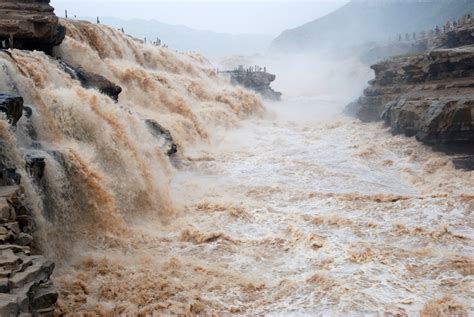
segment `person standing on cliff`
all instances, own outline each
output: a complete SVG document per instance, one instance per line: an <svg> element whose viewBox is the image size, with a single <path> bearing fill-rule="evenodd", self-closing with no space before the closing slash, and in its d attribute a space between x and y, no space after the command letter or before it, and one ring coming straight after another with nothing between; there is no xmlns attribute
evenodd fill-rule
<svg viewBox="0 0 474 317"><path fill-rule="evenodd" d="M446 32L449 32L451 27L451 24L449 20L447 21L445 27L446 25Z"/></svg>
<svg viewBox="0 0 474 317"><path fill-rule="evenodd" d="M98 16L97 17L97 24L100 24L100 20Z"/></svg>

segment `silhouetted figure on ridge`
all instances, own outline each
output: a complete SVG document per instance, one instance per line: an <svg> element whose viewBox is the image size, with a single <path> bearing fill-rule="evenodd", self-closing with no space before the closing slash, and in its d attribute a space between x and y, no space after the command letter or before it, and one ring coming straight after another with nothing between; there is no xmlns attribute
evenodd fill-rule
<svg viewBox="0 0 474 317"><path fill-rule="evenodd" d="M100 20L98 16L97 17L97 24L100 24Z"/></svg>
<svg viewBox="0 0 474 317"><path fill-rule="evenodd" d="M445 25L446 27L446 32L449 32L451 28L451 23L448 19Z"/></svg>

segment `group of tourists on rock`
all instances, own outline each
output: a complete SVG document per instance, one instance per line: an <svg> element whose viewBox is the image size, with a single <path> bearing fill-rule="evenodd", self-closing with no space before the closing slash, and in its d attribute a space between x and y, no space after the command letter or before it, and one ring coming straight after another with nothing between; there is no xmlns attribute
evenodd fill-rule
<svg viewBox="0 0 474 317"><path fill-rule="evenodd" d="M161 39L158 38L158 36L156 41L152 41L149 43L155 46L166 48L168 48L168 45L162 43ZM101 21L99 16L96 17L96 22L97 24L101 24ZM118 29L121 33L125 34L125 31L123 27L122 27ZM68 12L69 11L65 10L65 18L68 19ZM144 41L144 43L147 44L147 39L145 36ZM77 18L76 14L75 16L74 14L74 18ZM3 45L5 46L4 42ZM0 44L2 44L1 42Z"/></svg>
<svg viewBox="0 0 474 317"><path fill-rule="evenodd" d="M421 40L427 37L431 37L450 32L454 30L458 27L460 27L471 23L472 16L470 13L461 17L460 19L452 21L448 20L446 22L441 28L437 25L434 29L427 31L421 31L418 36ZM417 40L417 33L413 32L412 34L408 33L405 34L405 41L413 40L413 41ZM397 40L400 42L404 39L401 33L397 36Z"/></svg>

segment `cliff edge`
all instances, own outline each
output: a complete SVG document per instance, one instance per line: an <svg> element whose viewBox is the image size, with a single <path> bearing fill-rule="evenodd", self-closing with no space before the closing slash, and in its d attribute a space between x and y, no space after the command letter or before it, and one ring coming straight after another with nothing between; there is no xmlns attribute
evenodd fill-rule
<svg viewBox="0 0 474 317"><path fill-rule="evenodd" d="M0 2L0 48L15 48L20 49L45 51L47 53L51 53L53 47L60 44L63 40L65 36L65 28L59 25L59 21L57 17L54 13L54 8L49 4L50 0L5 0Z"/></svg>
<svg viewBox="0 0 474 317"><path fill-rule="evenodd" d="M369 82L370 86L365 90L363 96L347 107L346 112L354 115L363 121L368 122L382 120L390 127L393 133L415 136L421 142L449 152L466 155L463 159L456 161L460 167L473 168L474 164L474 40L474 20L470 19L466 24L451 31L437 38L438 48L409 56L397 57L383 61L371 66L375 73L375 79Z"/></svg>

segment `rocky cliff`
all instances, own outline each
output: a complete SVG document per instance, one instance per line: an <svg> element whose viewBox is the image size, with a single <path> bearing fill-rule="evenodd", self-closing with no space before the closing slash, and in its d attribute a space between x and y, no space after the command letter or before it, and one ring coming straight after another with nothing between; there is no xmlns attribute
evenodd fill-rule
<svg viewBox="0 0 474 317"><path fill-rule="evenodd" d="M276 80L276 75L268 73L266 71L255 71L247 70L240 68L234 71L221 72L230 76L230 80L233 85L239 85L256 92L266 99L275 100L277 101L281 99L282 93L278 92L274 90L270 87L271 83Z"/></svg>
<svg viewBox="0 0 474 317"><path fill-rule="evenodd" d="M53 47L60 44L65 36L65 28L59 25L58 19L54 14L54 9L49 4L49 0L4 0L0 2L0 46L3 48L15 48L33 50L39 50L47 52L51 52Z"/></svg>
<svg viewBox="0 0 474 317"><path fill-rule="evenodd" d="M43 177L45 165L44 158L26 155L23 159L18 160L17 151L12 145L9 131L15 131L20 120L24 116L28 119L32 113L31 108L24 106L24 99L17 94L16 85L9 81L8 68L3 63L1 76L0 107L1 117L7 120L0 122L0 209L0 316L52 316L59 295L50 279L55 264L38 254L38 241L34 241L36 225L35 218L29 204L25 188ZM54 46L61 43L65 35L64 28L59 25L48 0L18 0L0 2L0 48L15 48L33 50L39 50L51 53ZM11 51L4 51L3 55L13 58ZM5 93L1 92L8 87ZM24 171L23 176L19 170Z"/></svg>
<svg viewBox="0 0 474 317"><path fill-rule="evenodd" d="M468 156L459 165L466 165L466 161L472 162L471 154L474 150L474 48L472 35L474 31L474 21L435 39L439 48L410 56L398 57L383 61L372 66L375 73L375 78L357 101L348 106L347 111L366 122L382 120L390 127L393 132L415 137L422 142L451 152L464 153Z"/></svg>

